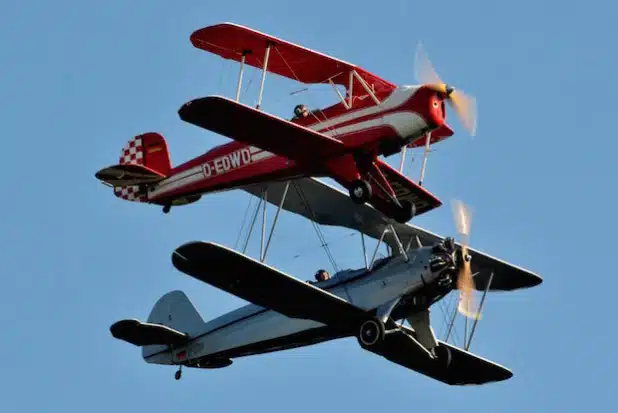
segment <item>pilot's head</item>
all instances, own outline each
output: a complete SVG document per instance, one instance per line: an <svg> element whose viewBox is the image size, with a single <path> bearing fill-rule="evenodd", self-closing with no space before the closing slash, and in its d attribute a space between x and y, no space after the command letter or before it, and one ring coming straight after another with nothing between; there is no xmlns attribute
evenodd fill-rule
<svg viewBox="0 0 618 413"><path fill-rule="evenodd" d="M299 118L303 117L307 117L309 113L307 107L303 104L299 104L301 105L297 105L294 109L294 112L295 116Z"/></svg>
<svg viewBox="0 0 618 413"><path fill-rule="evenodd" d="M323 269L321 269L317 271L315 275L316 281L320 282L325 281L329 279L329 275L327 271Z"/></svg>

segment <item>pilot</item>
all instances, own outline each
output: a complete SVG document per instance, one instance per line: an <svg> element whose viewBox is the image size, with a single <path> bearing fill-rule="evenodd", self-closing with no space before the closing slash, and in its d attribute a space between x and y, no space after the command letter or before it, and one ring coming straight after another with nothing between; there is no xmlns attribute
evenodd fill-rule
<svg viewBox="0 0 618 413"><path fill-rule="evenodd" d="M304 118L308 117L309 113L308 109L307 108L304 104L298 104L294 109L294 118Z"/></svg>
<svg viewBox="0 0 618 413"><path fill-rule="evenodd" d="M327 280L330 279L329 273L325 270L323 269L321 269L317 271L315 275L316 282L322 282Z"/></svg>

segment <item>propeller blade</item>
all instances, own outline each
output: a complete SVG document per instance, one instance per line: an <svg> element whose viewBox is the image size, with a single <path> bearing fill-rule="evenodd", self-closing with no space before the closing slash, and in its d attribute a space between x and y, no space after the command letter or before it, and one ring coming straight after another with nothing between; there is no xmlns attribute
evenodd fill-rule
<svg viewBox="0 0 618 413"><path fill-rule="evenodd" d="M469 210L463 202L456 200L453 203L453 215L457 230L461 237L461 250L464 261L457 280L457 288L460 292L460 299L458 307L458 311L463 315L469 318L480 320L481 316L479 310L474 298L475 284L472 274L470 261L467 259L468 253L467 245L470 233L471 219L471 214Z"/></svg>
<svg viewBox="0 0 618 413"><path fill-rule="evenodd" d="M421 84L434 85L439 88L441 84L445 87L444 82L440 78L434 69L425 52L421 42L418 42L415 60L415 76L417 83Z"/></svg>
<svg viewBox="0 0 618 413"><path fill-rule="evenodd" d="M418 42L415 59L415 76L417 83L426 85L446 95L446 99L454 110L468 132L475 137L477 125L477 114L476 99L459 90L453 89L443 82L435 70L423 48L422 43Z"/></svg>
<svg viewBox="0 0 618 413"><path fill-rule="evenodd" d="M448 100L462 122L464 126L471 136L475 136L476 132L477 116L476 99L473 97L466 94L460 90L453 90Z"/></svg>

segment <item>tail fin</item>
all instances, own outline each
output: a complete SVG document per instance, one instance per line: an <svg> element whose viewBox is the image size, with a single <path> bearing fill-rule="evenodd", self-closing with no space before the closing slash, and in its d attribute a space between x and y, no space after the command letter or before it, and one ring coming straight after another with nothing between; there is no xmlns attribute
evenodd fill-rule
<svg viewBox="0 0 618 413"><path fill-rule="evenodd" d="M127 165L127 164L144 166L150 170L156 172L164 177L168 176L171 169L171 162L167 143L164 137L157 133L151 132L136 136L127 143L120 153L119 165ZM129 186L114 186L114 194L119 198L135 202L147 202L146 194L141 192L139 184Z"/></svg>
<svg viewBox="0 0 618 413"><path fill-rule="evenodd" d="M104 168L95 174L96 177L114 188L114 194L118 197L129 201L140 202L147 202L146 185L159 181L168 176L171 170L171 163L167 144L163 136L157 133L151 132L136 136L127 143L121 152L118 165Z"/></svg>
<svg viewBox="0 0 618 413"><path fill-rule="evenodd" d="M142 165L164 176L168 175L171 169L171 163L168 149L166 141L163 136L157 133L149 132L135 137L129 141L121 151L119 162L120 165L133 164Z"/></svg>
<svg viewBox="0 0 618 413"><path fill-rule="evenodd" d="M151 324L160 324L188 335L190 337L194 337L202 333L202 329L205 324L204 320L184 292L176 290L163 295L155 304L148 318L147 322ZM167 350L167 345L145 345L142 350L142 355L145 358L152 354Z"/></svg>

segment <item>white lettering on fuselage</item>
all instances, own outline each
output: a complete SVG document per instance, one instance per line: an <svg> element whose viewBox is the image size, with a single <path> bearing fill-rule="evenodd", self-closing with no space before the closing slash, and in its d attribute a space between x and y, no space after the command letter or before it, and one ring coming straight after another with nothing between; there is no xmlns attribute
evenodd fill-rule
<svg viewBox="0 0 618 413"><path fill-rule="evenodd" d="M249 148L245 148L229 153L208 161L202 165L203 174L207 178L225 173L229 171L246 165L251 163L251 154Z"/></svg>

